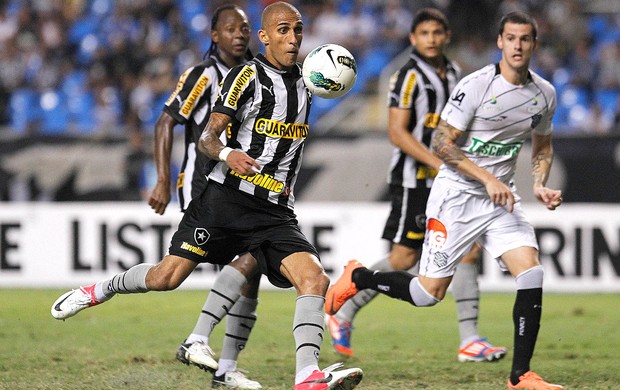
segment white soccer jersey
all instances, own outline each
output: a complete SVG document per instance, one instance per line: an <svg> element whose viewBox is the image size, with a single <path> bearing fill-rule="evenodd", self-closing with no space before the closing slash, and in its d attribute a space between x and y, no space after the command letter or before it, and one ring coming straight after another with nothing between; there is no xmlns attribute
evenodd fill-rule
<svg viewBox="0 0 620 390"><path fill-rule="evenodd" d="M505 184L510 182L515 172L517 157L525 141L533 131L539 134L549 134L552 130L552 119L556 106L556 93L552 84L530 70L527 82L523 85L512 85L501 76L498 64L491 64L469 75L460 81L454 89L441 115L448 124L465 132L457 142L460 148L467 158L488 171ZM464 176L453 168L443 164L437 177L440 180L446 179L452 182L452 187L461 190L476 194L487 194L484 186L479 182Z"/></svg>

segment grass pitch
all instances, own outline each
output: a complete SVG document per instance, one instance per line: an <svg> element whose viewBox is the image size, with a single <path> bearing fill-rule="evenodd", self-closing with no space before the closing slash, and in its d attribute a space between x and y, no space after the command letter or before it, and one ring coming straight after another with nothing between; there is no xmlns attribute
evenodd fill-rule
<svg viewBox="0 0 620 390"><path fill-rule="evenodd" d="M63 290L0 289L0 389L210 389L211 376L194 367L184 366L175 360L176 349L192 329L207 292L187 290L116 297L109 303L87 310L64 322L55 320L50 316L50 306ZM512 312L513 294L482 294L480 324L481 333L497 345L507 345L510 351L507 358L497 363L460 363L455 359L458 340L455 304L451 296L434 308L414 308L405 303L381 296L359 313L352 341L357 356L345 361L346 367L361 367L366 374L358 389L504 389L512 358ZM616 294L576 295L569 294L545 294L542 326L531 368L550 381L565 385L565 389L620 389L620 296ZM295 296L292 291L264 291L259 295L258 320L246 349L240 356L239 367L249 370L251 378L261 381L265 389L292 389L294 373L294 344L291 331ZM321 354L321 367L344 360L331 349L327 339ZM219 352L224 328L222 323L211 337L211 346Z"/></svg>

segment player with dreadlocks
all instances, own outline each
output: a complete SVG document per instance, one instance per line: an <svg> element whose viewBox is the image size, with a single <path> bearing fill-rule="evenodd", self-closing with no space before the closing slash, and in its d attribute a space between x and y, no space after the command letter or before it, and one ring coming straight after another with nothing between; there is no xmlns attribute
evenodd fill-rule
<svg viewBox="0 0 620 390"><path fill-rule="evenodd" d="M205 189L210 161L207 156L197 151L196 146L201 133L207 123L218 93L218 86L229 69L253 57L249 49L250 28L246 14L238 6L228 4L215 9L211 24L211 44L203 62L188 69L181 75L176 88L167 101L155 127L155 157L158 175L157 183L148 201L156 213L163 214L171 198L170 181L170 159L173 140L173 127L178 124L185 124L185 155L177 182L178 196L181 210L185 211L190 200L199 195ZM177 359L183 363L195 365L207 371L214 372L213 385L243 389L261 389L260 383L249 379L236 369L237 356L244 347L256 319L257 296L260 279L260 273L242 288L242 292L230 288L231 282L243 278L238 269L245 267L250 254L246 254L222 269L213 287L214 294L209 294L192 332L178 349ZM209 336L215 326L227 313L229 309L222 351L219 362L214 361L214 354L208 345Z"/></svg>

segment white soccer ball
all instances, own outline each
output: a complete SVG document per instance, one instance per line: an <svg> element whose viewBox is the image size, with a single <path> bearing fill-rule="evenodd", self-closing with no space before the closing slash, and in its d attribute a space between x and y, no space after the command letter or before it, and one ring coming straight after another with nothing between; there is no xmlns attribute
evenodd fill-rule
<svg viewBox="0 0 620 390"><path fill-rule="evenodd" d="M340 45L332 44L324 44L311 51L306 57L303 63L302 70L302 76L305 84L312 94L320 97L329 99L341 97L351 90L355 83L357 76L357 65L355 59L349 51Z"/></svg>

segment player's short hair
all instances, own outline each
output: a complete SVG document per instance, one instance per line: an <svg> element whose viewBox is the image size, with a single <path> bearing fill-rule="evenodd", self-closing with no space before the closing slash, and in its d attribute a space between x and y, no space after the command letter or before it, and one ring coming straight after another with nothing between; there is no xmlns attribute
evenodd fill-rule
<svg viewBox="0 0 620 390"><path fill-rule="evenodd" d="M532 26L532 32L534 40L538 39L537 38L537 34L538 26L536 20L528 14L524 12L520 11L513 11L503 16L500 22L499 27L499 37L503 34L505 24L509 23L518 24L528 24Z"/></svg>
<svg viewBox="0 0 620 390"><path fill-rule="evenodd" d="M450 30L449 24L446 16L440 10L433 8L422 8L416 12L412 23L410 32L414 32L418 25L423 22L430 21L435 21L439 23L443 26L446 31Z"/></svg>

